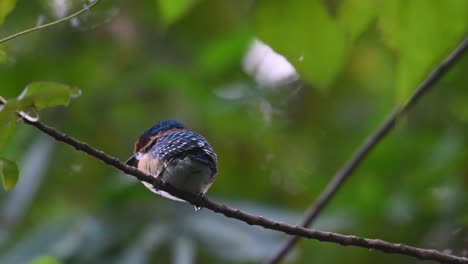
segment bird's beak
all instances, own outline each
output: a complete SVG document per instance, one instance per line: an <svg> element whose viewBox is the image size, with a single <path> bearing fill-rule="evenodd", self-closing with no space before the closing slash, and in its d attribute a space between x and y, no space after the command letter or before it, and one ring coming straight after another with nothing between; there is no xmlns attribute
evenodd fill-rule
<svg viewBox="0 0 468 264"><path fill-rule="evenodd" d="M136 167L138 166L138 162L137 155L139 153L137 153L133 155L125 162L126 165Z"/></svg>

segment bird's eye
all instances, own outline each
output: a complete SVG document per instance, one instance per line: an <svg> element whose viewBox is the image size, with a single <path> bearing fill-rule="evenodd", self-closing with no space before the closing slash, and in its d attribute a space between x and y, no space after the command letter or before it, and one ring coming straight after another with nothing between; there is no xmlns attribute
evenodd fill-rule
<svg viewBox="0 0 468 264"><path fill-rule="evenodd" d="M139 160L142 158L143 154L141 152L137 152L135 155L135 157L138 161Z"/></svg>

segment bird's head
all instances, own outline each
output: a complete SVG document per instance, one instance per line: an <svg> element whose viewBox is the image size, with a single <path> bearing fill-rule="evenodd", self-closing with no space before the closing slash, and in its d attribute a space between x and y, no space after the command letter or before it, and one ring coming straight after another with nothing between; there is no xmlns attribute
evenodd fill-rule
<svg viewBox="0 0 468 264"><path fill-rule="evenodd" d="M135 143L134 148L134 155L130 159L125 162L128 165L132 166L136 166L139 156L147 152L150 147L155 143L157 139L163 135L173 131L179 130L183 130L188 129L184 125L179 122L175 120L162 120L155 125L150 128L140 135Z"/></svg>

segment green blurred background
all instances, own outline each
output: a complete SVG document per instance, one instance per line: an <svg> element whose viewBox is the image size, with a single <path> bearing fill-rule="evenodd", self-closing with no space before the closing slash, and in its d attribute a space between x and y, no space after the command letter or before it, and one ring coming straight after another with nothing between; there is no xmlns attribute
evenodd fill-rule
<svg viewBox="0 0 468 264"><path fill-rule="evenodd" d="M83 94L68 106L48 109L40 113L43 122L122 160L131 156L134 141L140 133L161 119L176 118L209 139L219 158L219 174L208 194L209 198L255 214L294 224L299 222L304 211L319 194L336 171L397 104L403 103L430 71L468 34L468 0L394 0L261 1L175 0L117 1L104 0L95 8L70 22L12 40L0 46L0 96L14 99L30 82L53 81L79 86ZM0 156L17 161L20 169L19 183L12 191L0 191L0 263L257 263L271 256L286 238L283 234L244 224L207 210L195 212L191 206L164 199L150 192L134 179L23 124L18 124L16 133L0 150ZM465 56L376 148L330 203L314 227L324 230L381 239L468 256L468 96L468 56ZM77 0L0 1L0 36L4 37L29 27L55 20L82 8L87 3ZM416 263L412 258L303 239L286 263Z"/></svg>

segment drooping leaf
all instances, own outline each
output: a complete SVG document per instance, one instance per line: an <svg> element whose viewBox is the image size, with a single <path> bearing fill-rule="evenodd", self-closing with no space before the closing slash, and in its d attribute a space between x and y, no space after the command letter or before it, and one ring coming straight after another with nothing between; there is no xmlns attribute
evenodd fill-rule
<svg viewBox="0 0 468 264"><path fill-rule="evenodd" d="M10 121L5 124L1 125L0 126L0 148L5 145L5 144L11 136L15 133L16 129L16 123L14 119L12 118Z"/></svg>
<svg viewBox="0 0 468 264"><path fill-rule="evenodd" d="M34 82L29 85L24 89L22 93L18 98L19 101L26 102L25 105L31 104L38 110L48 107L61 106L61 105L66 106L69 104L71 98L76 97L80 95L80 90L76 87L58 83L52 82Z"/></svg>
<svg viewBox="0 0 468 264"><path fill-rule="evenodd" d="M344 33L335 21L330 17L321 1L315 0L305 0L288 2L286 5L284 1L275 0L271 1L262 1L257 7L255 21L256 32L261 40L271 47L280 54L285 56L296 68L302 78L311 82L319 87L325 87L333 81L339 72L342 66L345 52Z"/></svg>
<svg viewBox="0 0 468 264"><path fill-rule="evenodd" d="M18 179L19 171L17 166L15 162L2 158L0 158L0 178L2 179L2 183L5 190L9 190L13 188L16 184Z"/></svg>
<svg viewBox="0 0 468 264"><path fill-rule="evenodd" d="M196 2L195 0L158 0L158 5L160 12L161 20L164 26L168 26L172 24L185 15Z"/></svg>
<svg viewBox="0 0 468 264"><path fill-rule="evenodd" d="M462 0L450 0L446 1L430 0L418 0L410 1L399 0L395 1L382 1L383 6L379 8L380 12L379 27L382 32L383 38L386 44L396 50L399 55L396 72L396 86L398 98L402 100L406 99L414 88L418 85L431 69L447 55L468 32L468 1Z"/></svg>
<svg viewBox="0 0 468 264"><path fill-rule="evenodd" d="M17 101L18 100L12 99L14 100L10 100L5 104L0 104L0 128L4 129L8 124L13 119L15 115L15 111L20 107Z"/></svg>
<svg viewBox="0 0 468 264"><path fill-rule="evenodd" d="M0 0L0 25L2 25L4 21L6 16L14 9L16 2L16 0Z"/></svg>

